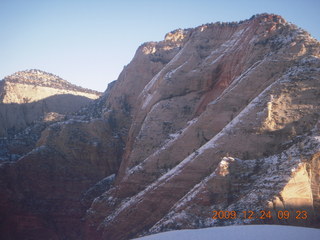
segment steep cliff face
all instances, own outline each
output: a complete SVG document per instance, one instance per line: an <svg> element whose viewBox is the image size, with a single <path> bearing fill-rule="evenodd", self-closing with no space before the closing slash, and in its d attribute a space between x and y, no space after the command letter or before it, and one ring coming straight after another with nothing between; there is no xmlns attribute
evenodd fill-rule
<svg viewBox="0 0 320 240"><path fill-rule="evenodd" d="M152 77L139 94L137 101L138 110L133 115L125 152L116 181L115 186L96 199L87 213L88 238L98 231L98 237L105 239L124 239L149 230L155 232L163 230L190 227L201 227L227 223L232 221L213 221L209 213L213 210L256 210L279 209L281 205L273 198L279 197L287 210L297 208L306 209L311 213L308 222L291 220L284 223L319 225L316 217L319 195L319 181L311 181L318 173L306 175L305 168L314 168L318 163L311 164L314 155L319 149L314 147L307 155L301 148L299 154L290 156L286 151L303 142L318 121L319 82L319 43L305 32L276 15L261 15L244 22L232 24L211 24L192 29L173 32L160 45L177 41L181 44L179 51L157 74ZM215 177L226 156L236 159L243 168L243 174ZM299 186L288 179L293 177L290 173L298 164L305 178L300 184L309 193L303 194L301 188L294 197L287 193ZM264 189L258 181L260 175L273 187ZM265 196L254 201L252 196L261 190ZM265 170L273 165L270 161L280 162L275 170ZM242 184L228 178L244 179ZM246 167L250 162L252 167L251 173ZM284 164L291 158L295 158L289 165ZM271 173L275 181L267 180ZM157 54L156 47L149 54ZM286 169L289 173L282 173L282 169ZM245 205L240 205L242 199ZM273 222L279 222L274 217Z"/></svg>
<svg viewBox="0 0 320 240"><path fill-rule="evenodd" d="M0 227L3 236L9 238L29 236L39 240L43 236L59 239L66 237L70 239L127 239L140 235L172 229L204 227L240 223L275 223L314 226L319 227L320 194L319 189L319 116L320 44L307 33L276 15L262 14L238 23L219 23L203 25L194 29L176 30L166 35L164 41L145 43L139 47L131 63L126 66L116 82L112 84L102 97L64 121L56 122L43 130L35 148L16 162L3 164L0 168L0 188L5 194L0 203L1 218ZM242 217L234 220L212 219L212 210L249 211L270 210L274 217L270 219L250 219ZM294 219L280 220L275 216L279 210L298 211L308 211L308 219Z"/></svg>
<svg viewBox="0 0 320 240"><path fill-rule="evenodd" d="M69 94L82 96L86 97L90 99L95 99L102 94L93 90L87 89L74 85L59 77L53 74L47 73L41 70L31 69L33 70L20 71L6 77L2 80L3 87L1 93L1 102L6 104L11 103L28 103L38 101L51 96L61 94Z"/></svg>
<svg viewBox="0 0 320 240"><path fill-rule="evenodd" d="M1 124L0 131L0 136L7 136L8 132L15 133L23 129L34 121L42 117L47 113L53 112L57 113L64 114L78 110L83 106L87 104L94 99L96 99L102 94L95 91L75 86L55 75L38 70L28 70L19 72L4 78L0 83L0 120Z"/></svg>

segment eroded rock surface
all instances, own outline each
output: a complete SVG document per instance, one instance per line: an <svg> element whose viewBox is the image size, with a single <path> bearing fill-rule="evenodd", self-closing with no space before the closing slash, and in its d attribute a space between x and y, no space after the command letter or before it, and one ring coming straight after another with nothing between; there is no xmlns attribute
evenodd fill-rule
<svg viewBox="0 0 320 240"><path fill-rule="evenodd" d="M271 223L319 227L319 154L320 144L319 119L320 43L307 33L276 15L262 14L238 23L217 23L203 25L193 29L177 30L166 35L164 41L145 43L139 47L133 59L124 69L118 78L100 98L63 121L58 116L47 116L53 123L40 130L34 147L16 162L3 164L0 168L0 188L5 194L0 203L1 218L0 227L4 237L15 239L25 235L38 239L44 236L54 239L129 239L136 236L174 229L203 227L232 224ZM275 217L271 219L251 219L239 218L234 220L212 219L212 210L235 211L271 211L274 216L281 210L308 212L308 219L300 220L293 218L282 221Z"/></svg>
<svg viewBox="0 0 320 240"><path fill-rule="evenodd" d="M0 83L0 137L6 137L10 134L13 134L18 132L25 128L35 121L49 113L67 114L76 111L101 95L101 93L91 90L82 88L74 85L66 81L55 75L38 70L29 70L25 71L21 71L4 78Z"/></svg>
<svg viewBox="0 0 320 240"><path fill-rule="evenodd" d="M285 193L295 191L298 184L291 189L290 175L274 170L265 175L258 169L271 166L264 162L286 152L298 142L302 142L315 126L319 118L318 112L319 92L319 43L302 30L288 23L278 15L261 15L238 24L211 24L188 30L175 32L178 36L164 41L184 41L178 54L153 77L139 94L140 110L135 113L129 134L128 143L115 186L95 200L87 213L88 238L98 230L98 236L104 239L126 239L148 231L155 232L173 229L202 227L230 223L230 221L213 222L209 213L213 210L224 210L234 208L239 210L278 209L274 197L280 195L285 207L290 210L290 202L296 202L295 208L307 209L310 214L309 222L293 220L285 223L318 226L315 210L319 196L314 184L311 191L311 175L304 175L301 185L305 187L294 196ZM245 165L254 162L252 172L243 167L243 175L210 177L216 172L226 155L239 160ZM261 176L267 183L270 174L275 177L278 187L251 204L250 196L261 189L260 183L254 183ZM296 161L286 169L289 173L298 164L312 156L305 156L301 148ZM195 190L201 197L190 197ZM289 157L280 157L282 165ZM283 175L284 180L277 179L276 174ZM176 211L175 206L179 206L183 203L183 207ZM243 197L245 205L239 206ZM247 196L238 196L245 193L248 187ZM318 154L316 147L312 154ZM243 184L239 184L238 179L242 179ZM149 54L156 54L155 49ZM270 222L280 222L274 219ZM252 178L246 179L251 174Z"/></svg>

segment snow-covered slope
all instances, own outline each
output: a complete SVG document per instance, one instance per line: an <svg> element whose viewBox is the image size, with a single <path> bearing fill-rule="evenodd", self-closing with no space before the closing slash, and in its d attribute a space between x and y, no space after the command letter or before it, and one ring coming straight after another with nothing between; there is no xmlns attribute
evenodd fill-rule
<svg viewBox="0 0 320 240"><path fill-rule="evenodd" d="M300 227L287 226L267 225L247 225L243 226L216 227L193 230L180 230L161 233L134 239L137 240L214 240L258 240L283 240L287 239L294 240L316 240L320 238L320 229Z"/></svg>

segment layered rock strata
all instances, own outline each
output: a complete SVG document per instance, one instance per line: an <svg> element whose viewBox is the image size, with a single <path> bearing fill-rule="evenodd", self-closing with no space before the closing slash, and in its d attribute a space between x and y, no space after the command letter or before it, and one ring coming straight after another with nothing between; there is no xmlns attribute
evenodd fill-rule
<svg viewBox="0 0 320 240"><path fill-rule="evenodd" d="M319 149L320 43L307 33L277 15L263 14L238 23L219 23L203 25L193 29L177 30L167 34L164 41L145 43L139 47L133 59L102 97L76 114L67 121L57 122L43 130L35 148L16 162L3 164L0 168L0 187L5 196L1 198L0 209L2 217L0 224L2 236L13 240L25 235L38 240L45 236L54 239L129 239L136 236L173 229L194 228L231 224L266 223L301 225L319 227ZM249 219L244 217L232 220L212 219L212 210L231 211L271 211L273 219ZM308 219L277 219L276 214L281 211L308 211Z"/></svg>
<svg viewBox="0 0 320 240"><path fill-rule="evenodd" d="M41 118L50 113L66 114L76 111L101 95L101 93L92 90L81 88L66 81L55 75L38 70L28 70L26 71L21 71L6 77L0 82L0 137L6 137L11 134L17 133L28 126L33 122Z"/></svg>

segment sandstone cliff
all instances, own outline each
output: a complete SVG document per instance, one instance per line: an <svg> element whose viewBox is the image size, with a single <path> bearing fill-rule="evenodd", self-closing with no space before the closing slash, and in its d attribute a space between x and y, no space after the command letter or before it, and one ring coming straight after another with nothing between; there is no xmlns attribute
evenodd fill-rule
<svg viewBox="0 0 320 240"><path fill-rule="evenodd" d="M262 14L238 23L218 23L202 25L194 29L176 30L166 35L164 41L145 43L139 47L133 59L124 69L116 82L111 85L101 98L64 121L54 123L42 131L35 148L14 163L3 164L0 168L0 188L4 195L0 203L0 212L3 217L0 223L1 234L8 239L18 239L25 235L35 239L47 238L56 239L127 239L140 235L173 229L194 228L231 224L270 223L300 225L320 227L319 158L320 143L319 118L320 43L306 32L276 15ZM212 210L250 211L271 210L273 219L212 219ZM297 211L308 211L308 219L292 219L280 220L275 215L280 210L288 210L293 214Z"/></svg>
<svg viewBox="0 0 320 240"><path fill-rule="evenodd" d="M38 70L28 70L19 72L4 78L0 83L0 137L7 136L8 132L15 133L23 129L34 121L48 113L52 112L62 114L64 114L78 110L83 106L87 104L93 99L96 99L102 94L95 91L75 86L55 75Z"/></svg>
<svg viewBox="0 0 320 240"><path fill-rule="evenodd" d="M165 41L159 43L159 51L154 43L149 45L152 51L136 53L163 56L167 55L160 47L166 43L179 43L179 51L171 61L152 77L139 94L137 103L139 110L135 112L130 130L124 155L116 181L116 185L95 200L87 213L88 237L97 232L102 239L124 239L147 230L154 232L170 229L211 226L217 224L227 224L232 221L221 221L217 223L211 219L210 210L236 210L276 209L280 206L275 200L278 195L286 208L294 207L308 210L311 216L308 222L291 220L292 224L319 225L316 213L319 208L319 181L310 181L313 177L318 178L317 170L307 176L303 169L317 169L318 160L314 160L318 150L318 147L308 147L308 154L304 154L305 148L300 148L298 155L288 154L289 149L306 141L306 137L316 125L319 117L318 113L319 89L319 43L302 30L275 15L261 15L237 24L210 24L193 29L176 31L167 36ZM242 171L234 176L227 174L215 177L226 156L245 164ZM305 177L302 184L291 185L290 179L293 170L300 163L302 173ZM285 193L287 184L291 190L304 186L295 197ZM276 158L279 166L270 172L268 162ZM252 172L245 166L252 163ZM267 180L271 173L275 181ZM289 159L293 159L288 166L285 162ZM263 183L258 183L261 174ZM238 179L242 179L243 184L238 184ZM314 138L317 142L317 129ZM239 207L242 199L245 203ZM176 34L180 37L172 38ZM261 188L264 183L266 189ZM264 197L258 198L261 193Z"/></svg>

